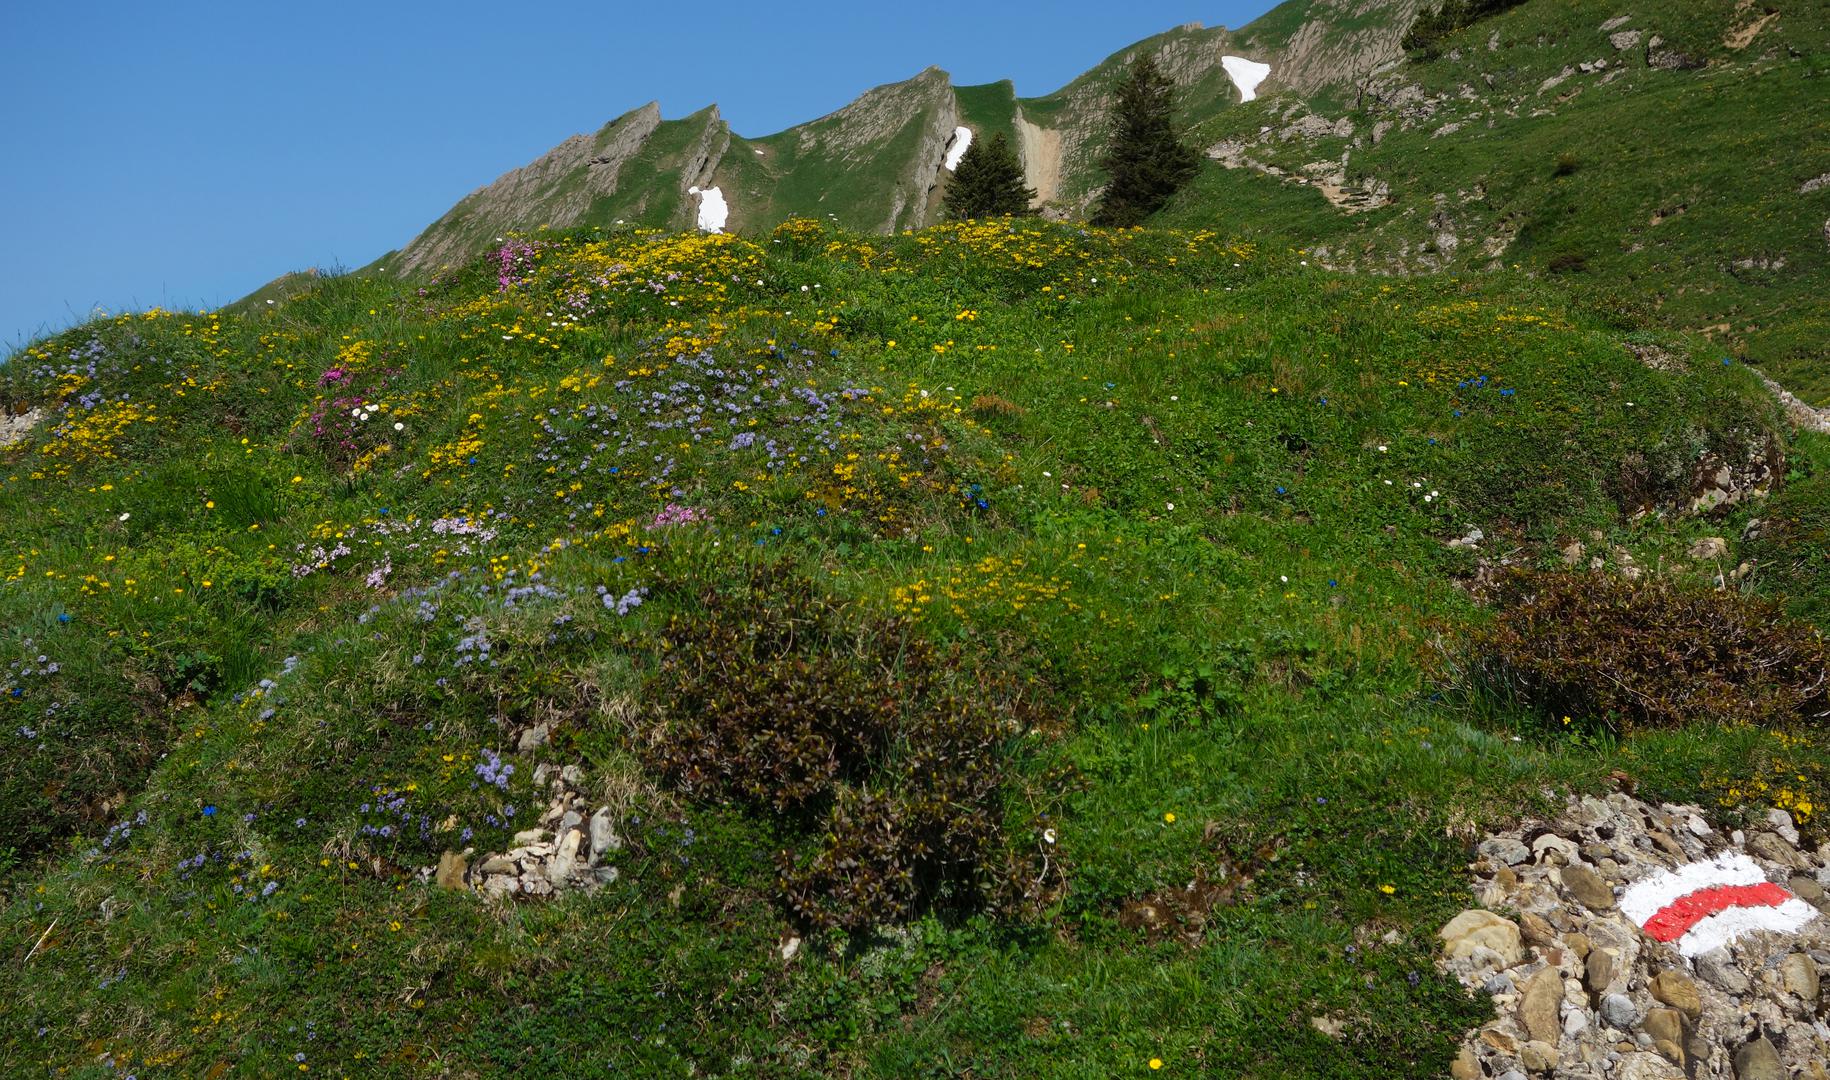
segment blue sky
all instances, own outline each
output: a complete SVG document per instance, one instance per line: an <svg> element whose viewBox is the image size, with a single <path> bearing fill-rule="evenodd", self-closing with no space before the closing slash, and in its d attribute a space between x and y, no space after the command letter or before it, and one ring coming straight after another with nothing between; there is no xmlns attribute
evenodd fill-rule
<svg viewBox="0 0 1830 1080"><path fill-rule="evenodd" d="M93 307L211 306L233 300L288 270L317 265L359 266L401 245L463 195L564 140L652 99L674 118L716 102L738 133L764 135L836 109L864 90L938 63L961 85L1012 77L1021 94L1045 94L1134 40L1188 21L1239 27L1272 6L1271 0L1117 4L1087 0L1017 4L931 0L919 3L411 4L41 3L13 0L0 6L0 220L5 236L0 276L0 355L32 337L81 321Z"/></svg>

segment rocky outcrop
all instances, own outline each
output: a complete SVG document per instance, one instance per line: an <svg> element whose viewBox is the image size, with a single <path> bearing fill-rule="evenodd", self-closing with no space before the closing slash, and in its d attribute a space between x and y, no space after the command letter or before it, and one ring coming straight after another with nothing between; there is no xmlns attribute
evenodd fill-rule
<svg viewBox="0 0 1830 1080"><path fill-rule="evenodd" d="M473 849L446 852L437 867L421 869L419 876L444 888L474 890L491 899L542 898L573 890L590 891L617 880L620 871L607 860L624 846L608 806L592 808L578 789L580 771L576 765L557 769L544 764L535 771L535 783L549 786L551 801L535 827L516 834L513 847L505 851L478 856Z"/></svg>
<svg viewBox="0 0 1830 1080"><path fill-rule="evenodd" d="M662 121L658 104L651 102L615 120L593 135L575 135L528 165L505 174L492 183L470 194L400 251L394 266L405 274L464 262L499 231L544 226L565 227L581 222L595 199L615 193L623 165L635 156Z"/></svg>
<svg viewBox="0 0 1830 1080"><path fill-rule="evenodd" d="M0 448L4 448L24 439L42 416L42 411L34 409L16 413L5 409L0 409Z"/></svg>
<svg viewBox="0 0 1830 1080"><path fill-rule="evenodd" d="M1403 59L1402 37L1423 3L1417 0L1318 0L1311 4L1305 20L1288 41L1275 50L1268 88L1288 89L1307 94L1327 86L1356 83Z"/></svg>
<svg viewBox="0 0 1830 1080"><path fill-rule="evenodd" d="M1018 147L1025 171L1025 185L1037 192L1033 205L1046 206L1055 201L1060 193L1061 167L1061 131L1051 128L1044 128L1032 122L1025 116L1020 103L1016 107L1014 123L1018 136Z"/></svg>
<svg viewBox="0 0 1830 1080"><path fill-rule="evenodd" d="M1760 377L1763 383L1779 402L1790 424L1798 429L1826 434L1830 434L1830 408L1816 408L1804 402L1762 373ZM1827 239L1830 239L1830 224L1826 224Z"/></svg>
<svg viewBox="0 0 1830 1080"><path fill-rule="evenodd" d="M1755 1078L1830 1080L1830 1024L1825 1023L1830 970L1829 843L1806 851L1789 816L1774 810L1759 831L1722 833L1695 806L1653 805L1619 794L1573 800L1559 817L1489 836L1477 846L1473 890L1481 906L1458 915L1441 929L1442 965L1467 987L1491 997L1496 1017L1465 1038L1450 1073L1458 1080L1551 1076L1573 1080L1748 1080ZM1783 896L1793 916L1723 937L1703 922L1674 938L1680 923L1660 919L1712 895L1707 888L1684 894L1687 879L1707 884L1715 866L1734 866L1764 903ZM1645 916L1646 897L1659 891L1683 894L1657 915Z"/></svg>

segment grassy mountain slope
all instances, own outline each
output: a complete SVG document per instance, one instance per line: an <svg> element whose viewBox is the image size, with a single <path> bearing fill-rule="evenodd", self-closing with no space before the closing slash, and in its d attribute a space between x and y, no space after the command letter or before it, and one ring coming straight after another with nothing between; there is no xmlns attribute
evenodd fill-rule
<svg viewBox="0 0 1830 1080"><path fill-rule="evenodd" d="M361 274L323 279L251 315L153 313L98 322L37 344L0 370L0 402L46 409L41 428L0 455L0 730L12 745L0 816L10 859L0 920L0 1072L76 1076L338 1075L1097 1076L1144 1074L1339 1078L1438 1075L1483 1009L1431 964L1432 933L1466 901L1467 843L1560 787L1593 790L1618 769L1652 792L1739 804L1780 769L1790 804L1824 800L1822 732L1700 727L1617 740L1587 715L1573 726L1473 690L1459 675L1467 634L1489 617L1465 590L1482 557L1558 565L1572 540L1605 561L1706 584L1718 569L1685 554L1706 533L1737 539L1759 502L1682 516L1712 461L1770 454L1778 413L1752 373L1682 339L1634 331L1521 274L1395 279L1339 274L1208 231L1100 231L1034 221L971 223L882 239L798 220L764 240L610 230L541 234L420 288ZM495 900L458 884L543 821L556 773L616 835L595 889ZM823 745L872 732L798 803L747 787ZM783 747L742 726L745 701L769 702L764 732L841 717L838 733ZM1799 557L1776 580L1795 598L1822 594L1825 568ZM1814 550L1809 516L1761 541L1800 557ZM907 841L910 892L869 870ZM1788 447L1800 475L1825 458L1809 440ZM1473 525L1485 531L1479 551L1444 546ZM879 932L818 930L863 913Z"/></svg>
<svg viewBox="0 0 1830 1080"><path fill-rule="evenodd" d="M1237 31L1184 25L1121 50L1053 94L1019 100L1006 82L957 89L939 69L873 90L836 114L757 140L734 136L712 110L671 122L645 107L476 192L377 268L411 275L462 262L505 230L627 223L689 229L697 208L690 186L719 186L731 206L731 230L758 236L792 215L816 217L861 231L892 232L937 220L945 145L955 126L1010 134L1046 213L1081 219L1105 180L1098 167L1110 86L1131 58L1149 52L1178 83L1180 118L1216 161L1164 222L1247 232L1342 267L1401 272L1517 266L1540 274L1569 275L1666 328L1708 332L1735 356L1759 364L1811 401L1830 401L1821 341L1830 322L1821 287L1830 251L1830 164L1823 127L1830 112L1830 6L1819 0L1760 6L1737 0L1647 3L1625 15L1606 3L1534 0L1451 35L1436 59L1406 61L1398 42L1419 6L1413 0L1292 0ZM1230 52L1272 64L1258 101L1243 106L1219 59Z"/></svg>
<svg viewBox="0 0 1830 1080"><path fill-rule="evenodd" d="M1809 185L1829 172L1830 6L1785 4L1771 20L1745 3L1638 5L1629 19L1600 4L1525 5L1452 36L1441 58L1401 68L1300 104L1279 98L1220 113L1195 125L1198 141L1224 147L1235 168L1210 170L1165 219L1185 225L1216 222L1297 243L1335 264L1377 270L1479 269L1505 264L1568 277L1585 290L1610 294L1644 319L1716 336L1726 351L1758 363L1809 398L1830 401L1830 375L1821 345L1829 312L1820 283L1830 274L1830 184ZM1391 204L1355 214L1336 210L1321 193L1329 185L1385 191Z"/></svg>

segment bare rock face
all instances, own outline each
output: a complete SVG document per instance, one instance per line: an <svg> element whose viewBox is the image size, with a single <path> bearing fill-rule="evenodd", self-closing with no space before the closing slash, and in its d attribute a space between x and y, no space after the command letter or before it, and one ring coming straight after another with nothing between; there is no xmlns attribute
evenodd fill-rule
<svg viewBox="0 0 1830 1080"><path fill-rule="evenodd" d="M400 251L398 266L405 273L468 261L478 247L497 231L543 225L563 227L579 223L595 198L615 193L622 165L635 155L661 122L659 105L652 101L612 122L595 135L575 135L533 162L508 173L468 196ZM564 181L582 171L585 182L573 188Z"/></svg>
<svg viewBox="0 0 1830 1080"><path fill-rule="evenodd" d="M1739 1080L1830 1076L1830 999L1822 973L1830 960L1830 843L1809 850L1783 812L1751 836L1714 830L1699 807L1649 804L1619 794L1573 799L1559 816L1482 839L1471 867L1477 902L1442 929L1443 967L1468 987L1494 996L1496 1017L1467 1036L1451 1068L1451 1076L1523 1079L1544 1074L1571 1080ZM1785 890L1792 917L1783 930L1757 920L1699 923L1673 937L1645 909L1646 895L1677 891L1661 911L1692 895L1690 882L1701 864L1735 866ZM1726 943L1686 955L1693 932L1713 944L1726 928ZM1517 924L1494 911L1518 912ZM1514 861L1522 845L1531 858Z"/></svg>

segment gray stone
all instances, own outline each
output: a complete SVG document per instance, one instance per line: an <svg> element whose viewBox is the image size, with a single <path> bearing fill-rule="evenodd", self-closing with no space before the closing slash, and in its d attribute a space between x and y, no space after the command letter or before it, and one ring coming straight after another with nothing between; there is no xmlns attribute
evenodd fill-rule
<svg viewBox="0 0 1830 1080"><path fill-rule="evenodd" d="M1711 984L1733 995L1743 994L1750 988L1749 980L1735 963L1725 948L1716 948L1696 958L1695 968L1699 976Z"/></svg>
<svg viewBox="0 0 1830 1080"><path fill-rule="evenodd" d="M1618 51L1624 51L1638 45L1642 36L1641 32L1636 30L1617 31L1609 36L1609 43Z"/></svg>
<svg viewBox="0 0 1830 1080"><path fill-rule="evenodd" d="M1629 996L1619 993L1609 993L1602 998L1598 1011L1603 1020L1611 1026L1622 1030L1626 1030L1637 1026L1641 1018L1641 1012Z"/></svg>
<svg viewBox="0 0 1830 1080"><path fill-rule="evenodd" d="M1792 845L1797 845L1800 841L1800 837L1792 818L1788 812L1780 808L1773 808L1768 810L1765 819L1769 826L1775 832Z"/></svg>
<svg viewBox="0 0 1830 1080"><path fill-rule="evenodd" d="M1611 889L1595 872L1584 866L1574 865L1563 868L1561 875L1563 884L1566 890L1586 907L1594 911L1607 911L1615 907L1615 898Z"/></svg>
<svg viewBox="0 0 1830 1080"><path fill-rule="evenodd" d="M1533 855L1539 863L1548 861L1546 854L1553 851L1558 853L1557 864L1564 865L1578 863L1580 856L1578 845L1553 833L1546 833L1533 841L1531 847Z"/></svg>
<svg viewBox="0 0 1830 1080"><path fill-rule="evenodd" d="M1772 1043L1763 1036L1744 1044L1734 1055L1733 1061L1736 1080L1787 1080L1788 1073Z"/></svg>
<svg viewBox="0 0 1830 1080"><path fill-rule="evenodd" d="M1635 1052L1622 1055L1615 1075L1618 1080L1684 1080L1685 1073L1656 1054Z"/></svg>
<svg viewBox="0 0 1830 1080"><path fill-rule="evenodd" d="M576 828L570 828L563 833L557 850L547 867L547 879L555 888L567 884L578 864L578 855L583 839L583 833Z"/></svg>
<svg viewBox="0 0 1830 1080"><path fill-rule="evenodd" d="M1515 866L1530 860L1531 852L1520 840L1506 837L1499 837L1484 841L1478 845L1477 852L1482 856L1501 864Z"/></svg>
<svg viewBox="0 0 1830 1080"><path fill-rule="evenodd" d="M600 861L607 853L622 849L622 840L615 832L608 807L600 807L589 819L589 860L593 865Z"/></svg>

